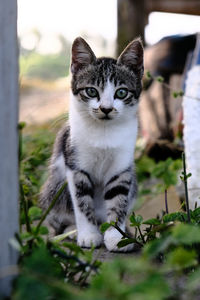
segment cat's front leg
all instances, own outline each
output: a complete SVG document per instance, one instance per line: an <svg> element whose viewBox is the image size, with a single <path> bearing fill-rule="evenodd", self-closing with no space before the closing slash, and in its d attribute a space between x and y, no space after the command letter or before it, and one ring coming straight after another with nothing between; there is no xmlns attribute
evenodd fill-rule
<svg viewBox="0 0 200 300"><path fill-rule="evenodd" d="M105 187L104 198L105 203L107 212L107 221L109 222L113 221L117 223L121 230L125 231L125 225L127 213L136 193L136 184L134 181L133 173L129 170L125 170L127 171L122 172L118 175L112 177L107 183ZM122 239L122 234L118 230L111 226L105 233L104 237L104 241L106 248L110 251L116 251L125 252L132 251L134 247L133 243L122 248L118 248L117 244Z"/></svg>
<svg viewBox="0 0 200 300"><path fill-rule="evenodd" d="M78 171L74 171L68 170L67 175L68 183L71 196L73 204L76 222L77 230L77 242L79 246L89 248L92 246L100 246L103 239L102 235L99 231L95 217L94 210L94 203L93 199L94 195L94 185L88 173L82 170Z"/></svg>

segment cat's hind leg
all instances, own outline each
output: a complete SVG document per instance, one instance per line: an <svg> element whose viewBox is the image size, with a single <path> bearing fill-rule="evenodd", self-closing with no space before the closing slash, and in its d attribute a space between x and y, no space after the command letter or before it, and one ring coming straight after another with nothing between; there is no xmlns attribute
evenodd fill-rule
<svg viewBox="0 0 200 300"><path fill-rule="evenodd" d="M64 232L69 225L75 224L74 214L71 199L68 188L66 185L56 202L54 206L50 212L47 216L47 221L49 225L53 227L56 235ZM63 180L56 178L55 174L51 174L44 185L41 191L39 199L39 203L43 210L44 211L46 211L56 196L60 189L62 189L63 185L65 184L66 180L62 179Z"/></svg>
<svg viewBox="0 0 200 300"><path fill-rule="evenodd" d="M49 171L47 180L43 186L40 193L39 199L39 203L44 212L48 208L59 192L63 187L67 180L66 175L66 168L64 158L62 153L53 153L51 158L51 162L49 167ZM55 204L47 216L47 220L50 225L54 228L56 235L63 233L68 226L75 223L72 203L71 198L68 187L68 185L66 185L61 193L58 198Z"/></svg>

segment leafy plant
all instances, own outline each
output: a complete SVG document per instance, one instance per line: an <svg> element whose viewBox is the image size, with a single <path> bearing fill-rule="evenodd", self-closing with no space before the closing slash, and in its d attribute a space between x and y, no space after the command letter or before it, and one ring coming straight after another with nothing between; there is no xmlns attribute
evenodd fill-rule
<svg viewBox="0 0 200 300"><path fill-rule="evenodd" d="M151 195L152 197L158 194L163 192L171 187L176 185L178 181L178 173L180 172L182 165L181 159L174 160L171 158L169 158L165 161L161 161L157 163L152 159L144 155L136 160L136 170L139 187L138 195L139 197L139 202L142 202L144 197ZM151 182L153 182L149 185L149 178Z"/></svg>
<svg viewBox="0 0 200 300"><path fill-rule="evenodd" d="M50 154L50 150L54 136L45 129L41 135L31 136L22 136L23 123L20 127L20 146L21 176L20 181L21 193L20 200L21 230L15 241L10 242L20 250L19 269L19 274L15 281L12 299L16 300L27 299L61 299L114 300L119 299L130 300L135 298L140 300L169 299L181 299L181 294L187 299L198 299L199 293L200 259L200 208L196 207L193 211L188 209L186 213L182 211L169 214L167 208L163 215L146 220L141 216L134 213L130 216L130 225L133 229L133 237L120 229L118 222L103 223L100 231L105 232L111 225L122 234L122 238L118 245L120 247L133 243L139 246L140 252L129 258L123 259L119 256L111 261L102 263L97 260L98 254L93 250L83 250L72 241L65 240L66 234L50 239L48 235L48 228L44 225L44 221L62 191L62 187L47 210L43 213L37 205L37 194L42 183L42 178L45 174L46 162ZM145 157L138 165L143 165L139 171L141 180L151 175L161 180L164 189L175 183L174 175L180 167L180 161L169 160L157 164ZM182 176L184 183L188 181L189 176L184 168ZM188 220L188 212L190 216Z"/></svg>
<svg viewBox="0 0 200 300"><path fill-rule="evenodd" d="M156 81L160 83L170 90L173 97L175 98L182 97L184 94L183 90L179 90L179 91L172 89L170 85L166 83L164 78L161 76L154 76L149 72L151 71L147 70L145 75L147 82L144 82L146 87L147 85L148 87L148 81Z"/></svg>

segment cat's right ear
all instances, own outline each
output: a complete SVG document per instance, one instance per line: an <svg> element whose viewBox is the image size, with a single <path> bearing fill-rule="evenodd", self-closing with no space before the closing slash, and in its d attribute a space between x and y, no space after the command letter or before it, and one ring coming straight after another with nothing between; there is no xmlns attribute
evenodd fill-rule
<svg viewBox="0 0 200 300"><path fill-rule="evenodd" d="M72 46L72 54L71 71L73 74L77 72L79 70L90 64L94 63L96 60L95 54L93 52L90 47L83 38L79 37L75 39Z"/></svg>

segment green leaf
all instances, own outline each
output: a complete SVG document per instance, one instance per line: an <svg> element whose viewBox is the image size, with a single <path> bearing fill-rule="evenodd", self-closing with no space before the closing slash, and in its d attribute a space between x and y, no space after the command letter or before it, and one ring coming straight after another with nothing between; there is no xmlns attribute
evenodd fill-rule
<svg viewBox="0 0 200 300"><path fill-rule="evenodd" d="M165 161L160 161L152 170L151 175L155 176L156 178L160 178L163 182L165 186L164 188L168 188L169 186L174 185L177 183L177 172L180 168L181 167L181 163L180 160L175 160L175 161L170 158L169 158Z"/></svg>
<svg viewBox="0 0 200 300"><path fill-rule="evenodd" d="M70 236L75 234L76 232L77 234L77 229L75 229L68 232L65 232L65 233L55 236L51 239L51 241L58 242L59 242L65 239Z"/></svg>
<svg viewBox="0 0 200 300"><path fill-rule="evenodd" d="M27 195L29 193L30 189L30 188L27 184L23 184L22 187L23 187L23 191L24 195Z"/></svg>
<svg viewBox="0 0 200 300"><path fill-rule="evenodd" d="M181 159L178 159L174 160L171 166L172 166L172 170L176 171L181 170L182 166L182 160Z"/></svg>
<svg viewBox="0 0 200 300"><path fill-rule="evenodd" d="M162 253L168 249L170 245L172 245L174 242L174 240L172 236L170 235L166 236L161 237L163 238L156 239L146 244L143 249L143 252L146 257L151 257L151 258L155 257L160 253Z"/></svg>
<svg viewBox="0 0 200 300"><path fill-rule="evenodd" d="M111 226L115 226L117 222L117 220L115 221L111 221L110 224Z"/></svg>
<svg viewBox="0 0 200 300"><path fill-rule="evenodd" d="M14 299L18 300L23 299L35 299L40 300L45 299L68 299L70 298L67 293L65 297L63 295L61 298L61 292L63 289L62 284L64 277L64 273L61 264L56 257L53 256L44 245L41 247L36 248L27 256L25 256L22 262L23 263L22 268L19 275L16 280L16 285L15 295ZM57 289L53 283L60 280L59 285L57 284ZM51 282L51 284L48 283Z"/></svg>
<svg viewBox="0 0 200 300"><path fill-rule="evenodd" d="M137 223L141 225L143 221L143 217L140 215L136 215L135 219Z"/></svg>
<svg viewBox="0 0 200 300"><path fill-rule="evenodd" d="M192 176L192 173L190 173L186 175L186 177L187 179Z"/></svg>
<svg viewBox="0 0 200 300"><path fill-rule="evenodd" d="M180 212L177 212L173 213L167 214L163 216L163 222L165 223L177 221L184 222L182 221L187 221L187 217L186 213Z"/></svg>
<svg viewBox="0 0 200 300"><path fill-rule="evenodd" d="M191 217L197 221L199 221L200 217L200 207L196 208L195 210L191 211Z"/></svg>
<svg viewBox="0 0 200 300"><path fill-rule="evenodd" d="M178 96L178 92L174 91L172 94L174 98L177 98Z"/></svg>
<svg viewBox="0 0 200 300"><path fill-rule="evenodd" d="M183 223L179 224L173 228L172 229L172 235L176 241L177 243L181 243L187 245L191 245L195 243L200 243L200 228L196 226L191 224L186 224Z"/></svg>
<svg viewBox="0 0 200 300"><path fill-rule="evenodd" d="M160 225L161 223L162 222L158 219L154 218L150 219L149 219L143 222L143 224L150 225Z"/></svg>
<svg viewBox="0 0 200 300"><path fill-rule="evenodd" d="M8 242L11 247L16 250L19 251L21 250L21 246L18 240L14 237L12 238L10 238Z"/></svg>
<svg viewBox="0 0 200 300"><path fill-rule="evenodd" d="M164 78L161 76L157 76L156 79L158 82L164 82Z"/></svg>
<svg viewBox="0 0 200 300"><path fill-rule="evenodd" d="M76 244L71 242L64 242L63 241L62 246L69 249L74 252L75 252L76 255L80 253L83 254L84 254L84 252L82 248Z"/></svg>
<svg viewBox="0 0 200 300"><path fill-rule="evenodd" d="M179 247L170 252L167 256L167 264L172 265L170 266L174 269L184 269L189 267L194 266L197 264L197 255L195 251L193 250L187 250L182 247Z"/></svg>
<svg viewBox="0 0 200 300"><path fill-rule="evenodd" d="M38 207L34 206L30 207L32 208L29 208L28 212L28 216L29 216L31 220L36 220L40 219L40 218L42 214L42 209Z"/></svg>
<svg viewBox="0 0 200 300"><path fill-rule="evenodd" d="M200 243L200 228L196 226L182 223L172 227L171 230L170 235L169 233L165 233L164 236L158 239L152 241L146 244L143 251L146 256L155 257L160 253L162 253L166 251L170 246L184 245L188 245L190 246L195 243Z"/></svg>
<svg viewBox="0 0 200 300"><path fill-rule="evenodd" d="M169 158L165 161L160 161L155 167L152 172L152 174L158 178L160 178L164 173L165 175L166 169L167 171L169 167L172 163L174 161L170 158Z"/></svg>
<svg viewBox="0 0 200 300"><path fill-rule="evenodd" d="M25 122L20 122L18 125L18 129L21 130L24 128L25 128L26 124Z"/></svg>
<svg viewBox="0 0 200 300"><path fill-rule="evenodd" d="M146 300L165 299L169 299L170 296L172 292L171 291L169 285L166 280L162 275L155 271L154 272L145 276L138 282L131 287L131 297L127 299L137 299ZM124 299L122 298L121 298L119 299Z"/></svg>
<svg viewBox="0 0 200 300"><path fill-rule="evenodd" d="M25 242L32 240L34 237L32 233L26 232L24 232L20 234L20 238Z"/></svg>
<svg viewBox="0 0 200 300"><path fill-rule="evenodd" d="M110 224L111 223L103 223L102 225L101 223L100 230L103 234L108 228L109 228L114 225Z"/></svg>
<svg viewBox="0 0 200 300"><path fill-rule="evenodd" d="M177 177L176 173L175 173L170 170L166 171L163 175L163 179L164 183L167 188L172 185L176 185L177 181Z"/></svg>
<svg viewBox="0 0 200 300"><path fill-rule="evenodd" d="M143 219L141 215L136 215L132 214L129 219L130 219L131 224L129 225L132 226L140 226L142 223Z"/></svg>
<svg viewBox="0 0 200 300"><path fill-rule="evenodd" d="M39 234L44 235L48 234L49 233L48 228L44 226L40 226L39 230Z"/></svg>
<svg viewBox="0 0 200 300"><path fill-rule="evenodd" d="M121 248L127 245L137 242L136 239L132 238L125 238L127 239L123 239L119 242L118 242L117 246L120 248Z"/></svg>
<svg viewBox="0 0 200 300"><path fill-rule="evenodd" d="M184 91L182 90L179 91L179 96L183 97L182 96L184 95Z"/></svg>
<svg viewBox="0 0 200 300"><path fill-rule="evenodd" d="M137 162L137 167L136 169L138 181L141 182L145 180L146 178L150 176L152 171L155 166L155 164L154 160L150 158L145 155L144 154Z"/></svg>
<svg viewBox="0 0 200 300"><path fill-rule="evenodd" d="M150 71L147 70L146 72L146 76L148 79L152 78L152 76L150 72Z"/></svg>
<svg viewBox="0 0 200 300"><path fill-rule="evenodd" d="M139 196L143 196L148 195L153 191L150 189L145 189L141 188L143 189L139 190L138 194L139 192Z"/></svg>

